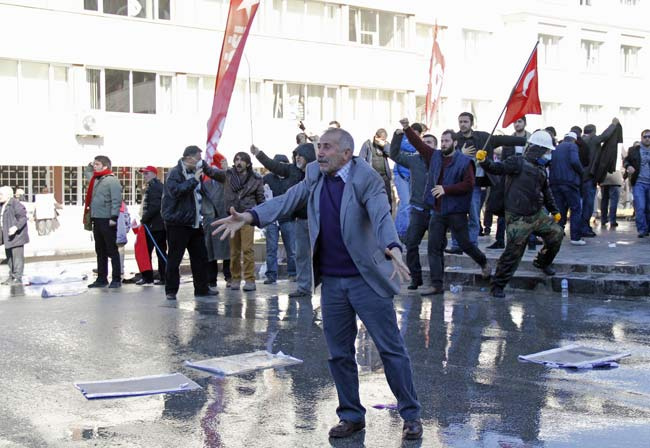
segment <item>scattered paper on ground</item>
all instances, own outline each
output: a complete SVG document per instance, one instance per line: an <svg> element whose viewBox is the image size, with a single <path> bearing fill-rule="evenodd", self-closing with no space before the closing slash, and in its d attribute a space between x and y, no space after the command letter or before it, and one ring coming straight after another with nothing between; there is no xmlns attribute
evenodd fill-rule
<svg viewBox="0 0 650 448"><path fill-rule="evenodd" d="M79 286L77 285L71 285L63 284L61 285L49 285L42 288L41 295L42 298L62 297L80 295L89 291L86 285Z"/></svg>
<svg viewBox="0 0 650 448"><path fill-rule="evenodd" d="M527 355L519 355L518 358L521 361L536 363L551 367L564 368L588 369L598 367L618 367L617 361L625 357L632 356L627 352L614 352L608 351L576 345L570 345L563 347L549 350Z"/></svg>
<svg viewBox="0 0 650 448"><path fill-rule="evenodd" d="M279 352L275 354L263 350L254 352L209 359L201 361L185 361L185 365L192 368L209 372L214 374L227 376L259 370L284 367L297 364L304 362L303 361Z"/></svg>
<svg viewBox="0 0 650 448"><path fill-rule="evenodd" d="M201 389L200 386L182 374L177 373L141 377L74 383L75 387L80 390L87 399L127 397L177 392L181 392Z"/></svg>

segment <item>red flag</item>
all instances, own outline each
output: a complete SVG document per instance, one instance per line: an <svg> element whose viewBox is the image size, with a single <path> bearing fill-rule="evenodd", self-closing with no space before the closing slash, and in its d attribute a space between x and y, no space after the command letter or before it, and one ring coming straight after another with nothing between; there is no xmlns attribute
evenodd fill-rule
<svg viewBox="0 0 650 448"><path fill-rule="evenodd" d="M206 161L212 162L214 155L217 151L218 145L222 135L236 77L246 41L260 0L231 0L227 22L222 45L218 71L215 84L214 96L211 114L207 124L208 131L205 157Z"/></svg>
<svg viewBox="0 0 650 448"><path fill-rule="evenodd" d="M528 114L542 114L541 106L539 98L538 87L537 52L536 46L517 84L514 89L506 106L507 108L503 123L503 129L518 119Z"/></svg>
<svg viewBox="0 0 650 448"><path fill-rule="evenodd" d="M431 58L430 62L429 81L427 88L427 92L425 106L425 115L426 125L431 129L433 125L433 118L439 103L444 75L445 65L445 60L437 40L438 27L436 25L434 33L434 38Z"/></svg>
<svg viewBox="0 0 650 448"><path fill-rule="evenodd" d="M147 244L146 231L142 225L136 227L132 227L133 232L137 235L134 247L136 261L140 272L143 272L152 270L151 260L149 257L149 253Z"/></svg>

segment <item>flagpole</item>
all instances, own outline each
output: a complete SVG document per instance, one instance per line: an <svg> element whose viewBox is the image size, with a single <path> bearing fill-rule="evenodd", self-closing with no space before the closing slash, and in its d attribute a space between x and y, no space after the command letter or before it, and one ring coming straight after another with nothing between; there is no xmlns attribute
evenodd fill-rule
<svg viewBox="0 0 650 448"><path fill-rule="evenodd" d="M521 80L539 44L538 40L530 54L528 59L517 80L513 87L509 96L495 124L488 138L483 146L482 150L485 150L493 135L502 117L505 112L510 101L514 93L516 88Z"/></svg>

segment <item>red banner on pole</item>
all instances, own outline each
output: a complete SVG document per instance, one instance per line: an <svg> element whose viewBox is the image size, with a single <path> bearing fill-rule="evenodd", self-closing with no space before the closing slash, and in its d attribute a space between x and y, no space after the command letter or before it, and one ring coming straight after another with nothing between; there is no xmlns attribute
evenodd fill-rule
<svg viewBox="0 0 650 448"><path fill-rule="evenodd" d="M535 47L512 93L506 106L507 110L504 119L502 128L505 128L518 119L528 114L541 114L542 112L539 98L538 85L537 54L537 47Z"/></svg>
<svg viewBox="0 0 650 448"><path fill-rule="evenodd" d="M207 139L205 157L207 162L212 162L213 156L218 150L218 144L221 139L233 90L236 80L237 73L245 45L253 20L258 8L260 0L231 0L224 38L222 45L218 71L215 84L214 96L211 114L207 124Z"/></svg>
<svg viewBox="0 0 650 448"><path fill-rule="evenodd" d="M445 68L445 60L437 40L438 28L436 24L434 34L434 38L430 63L429 78L425 106L425 115L426 125L431 129L433 125L433 118L439 104Z"/></svg>

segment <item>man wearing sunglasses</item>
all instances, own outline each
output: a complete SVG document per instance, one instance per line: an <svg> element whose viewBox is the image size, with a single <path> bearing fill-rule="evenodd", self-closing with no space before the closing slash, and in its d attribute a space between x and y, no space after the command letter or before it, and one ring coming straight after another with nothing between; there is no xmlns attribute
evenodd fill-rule
<svg viewBox="0 0 650 448"><path fill-rule="evenodd" d="M642 140L639 145L630 148L627 156L624 160L624 166L626 170L626 174L630 179L630 183L633 189L634 206L636 225L638 233L638 237L642 238L649 235L650 231L649 225L650 219L650 129L645 129L641 135Z"/></svg>

